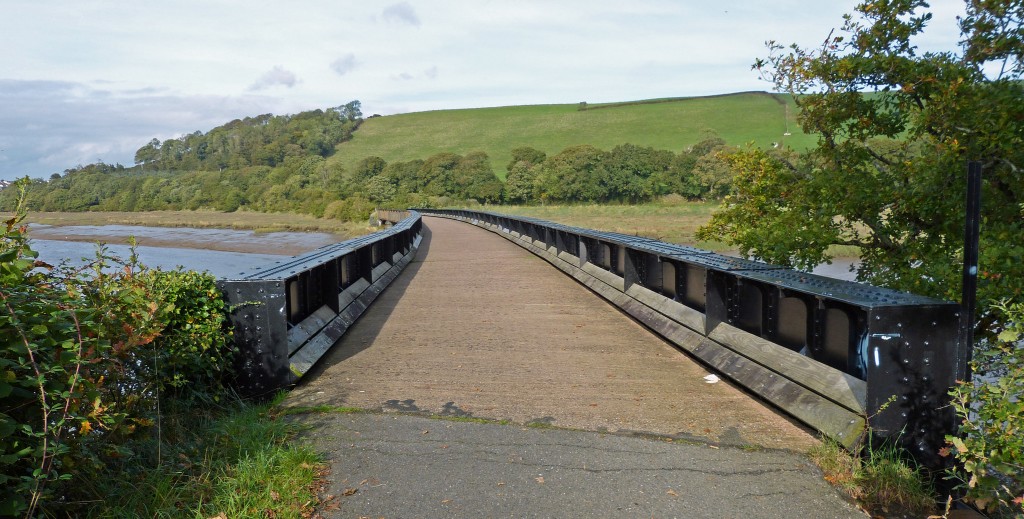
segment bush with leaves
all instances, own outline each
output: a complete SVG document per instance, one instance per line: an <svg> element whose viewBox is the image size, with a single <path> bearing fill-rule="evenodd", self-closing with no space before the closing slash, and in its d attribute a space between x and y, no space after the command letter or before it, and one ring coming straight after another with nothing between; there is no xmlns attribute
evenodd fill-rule
<svg viewBox="0 0 1024 519"><path fill-rule="evenodd" d="M211 276L192 272L149 270L138 264L134 254L126 263L107 255L101 247L95 261L85 269L51 266L36 260L37 254L30 248L21 205L16 215L7 221L0 239L0 515L76 515L75 504L103 497L84 495L80 482L102 473L107 466L135 457L128 442L159 423L161 402L170 398L192 402L196 397L216 399L223 389L222 378L230 355L225 306Z"/></svg>
<svg viewBox="0 0 1024 519"><path fill-rule="evenodd" d="M962 382L952 391L953 405L960 420L960 435L946 437L952 448L944 451L953 453L959 465L951 474L964 483L960 486L966 493L966 497L980 508L998 516L1017 517L1024 515L1024 342L1024 302L1005 302L995 306L994 311L1002 316L1000 320L1009 324L995 340L983 342L976 347L972 367L975 373L974 382Z"/></svg>
<svg viewBox="0 0 1024 519"><path fill-rule="evenodd" d="M96 326L87 313L79 310L73 297L41 272L33 270L40 264L35 260L36 254L28 246L24 227L19 226L20 218L7 219L0 245L0 364L0 515L32 515L53 490L53 483L65 481L70 477L65 466L69 456L73 456L76 439L88 433L93 422L113 426L116 417L108 414L100 396L94 369L103 349L109 346L93 332Z"/></svg>

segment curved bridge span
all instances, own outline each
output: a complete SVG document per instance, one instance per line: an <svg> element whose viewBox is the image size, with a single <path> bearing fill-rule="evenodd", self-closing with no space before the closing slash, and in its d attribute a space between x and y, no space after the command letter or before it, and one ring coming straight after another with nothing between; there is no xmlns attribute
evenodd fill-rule
<svg viewBox="0 0 1024 519"><path fill-rule="evenodd" d="M856 450L870 425L877 438L895 438L927 465L939 465L938 448L953 422L945 397L963 365L963 350L958 341L959 306L954 303L823 277L654 240L492 213L454 210L380 211L377 218L394 226L220 282L234 309L240 390L262 395L298 383L290 397L290 405L337 405L613 431L625 430L720 443L801 449L813 443L813 436L791 418Z"/></svg>
<svg viewBox="0 0 1024 519"><path fill-rule="evenodd" d="M539 423L594 430L633 431L726 444L804 450L815 442L813 433L725 381L707 383L710 372L599 297L536 256L490 232L453 220L424 216L423 241L409 266L302 380L287 399L290 406L337 405Z"/></svg>

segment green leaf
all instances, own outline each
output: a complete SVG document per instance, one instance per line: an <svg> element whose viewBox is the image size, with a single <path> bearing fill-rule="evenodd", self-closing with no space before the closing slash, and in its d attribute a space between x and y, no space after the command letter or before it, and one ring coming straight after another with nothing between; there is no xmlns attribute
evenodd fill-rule
<svg viewBox="0 0 1024 519"><path fill-rule="evenodd" d="M998 340L1005 343L1013 343L1017 341L1020 337L1020 332L1016 330L1012 329L1006 329L999 333Z"/></svg>

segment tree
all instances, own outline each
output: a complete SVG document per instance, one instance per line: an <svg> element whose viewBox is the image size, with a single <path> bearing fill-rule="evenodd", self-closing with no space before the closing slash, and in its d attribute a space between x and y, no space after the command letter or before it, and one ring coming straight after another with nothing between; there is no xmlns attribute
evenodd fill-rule
<svg viewBox="0 0 1024 519"><path fill-rule="evenodd" d="M368 180L365 187L367 196L371 201L378 203L385 204L391 201L395 196L397 192L397 187L395 182L386 175L376 175Z"/></svg>
<svg viewBox="0 0 1024 519"><path fill-rule="evenodd" d="M565 201L569 202L600 201L606 200L609 190L607 174L600 165L607 153L591 145L578 145L568 147L545 161L537 181L539 197L542 201Z"/></svg>
<svg viewBox="0 0 1024 519"><path fill-rule="evenodd" d="M721 145L696 158L692 170L693 179L699 187L700 196L718 199L729 193L735 173L727 158L728 154L733 149L725 145Z"/></svg>
<svg viewBox="0 0 1024 519"><path fill-rule="evenodd" d="M641 202L649 199L653 196L667 193L658 181L671 167L674 157L671 152L664 150L657 150L652 147L643 147L631 144L623 144L612 149L602 161L602 166L608 176L611 198L623 200L633 203Z"/></svg>
<svg viewBox="0 0 1024 519"><path fill-rule="evenodd" d="M430 157L424 162L419 171L418 175L423 186L422 192L432 196L451 196L457 194L459 190L455 178L455 171L462 160L461 156L448 152L441 152Z"/></svg>
<svg viewBox="0 0 1024 519"><path fill-rule="evenodd" d="M355 121L362 118L361 105L360 101L356 100L353 100L339 108L339 112L349 121Z"/></svg>
<svg viewBox="0 0 1024 519"><path fill-rule="evenodd" d="M506 178L505 189L505 200L510 203L530 203L534 202L535 182L541 165L531 165L524 161L518 161L510 168Z"/></svg>
<svg viewBox="0 0 1024 519"><path fill-rule="evenodd" d="M725 239L746 253L775 263L807 268L829 259L828 245L850 245L860 248L859 280L948 299L959 299L962 255L966 162L979 159L984 165L982 245L979 301L1021 296L1024 284L1024 220L1020 211L1024 200L1024 92L1022 56L1024 52L1024 3L1020 0L970 1L960 24L962 39L960 51L919 53L914 44L931 18L924 0L876 0L856 6L857 16L847 16L839 33L830 33L820 48L808 49L769 42L769 56L754 65L780 91L794 95L803 131L820 136L817 145L800 162L748 148L729 159L738 172L737 191L700 234L701 239ZM979 322L979 332L993 331L991 313Z"/></svg>
<svg viewBox="0 0 1024 519"><path fill-rule="evenodd" d="M499 179L495 176L486 153L478 151L469 153L462 157L454 173L454 178L457 188L456 195L465 199L474 199L481 202L488 203L500 202L503 185Z"/></svg>
<svg viewBox="0 0 1024 519"><path fill-rule="evenodd" d="M135 164L142 166L142 169L145 170L145 165L152 162L159 160L161 142L155 138L137 151L134 158Z"/></svg>
<svg viewBox="0 0 1024 519"><path fill-rule="evenodd" d="M517 163L524 162L527 166L531 166L543 163L546 158L546 153L528 146L523 147L518 147L511 150L512 160L506 165L506 171L510 173L512 169Z"/></svg>
<svg viewBox="0 0 1024 519"><path fill-rule="evenodd" d="M368 156L359 161L353 171L353 180L357 182L362 182L367 180L382 173L388 164L383 158L376 156Z"/></svg>

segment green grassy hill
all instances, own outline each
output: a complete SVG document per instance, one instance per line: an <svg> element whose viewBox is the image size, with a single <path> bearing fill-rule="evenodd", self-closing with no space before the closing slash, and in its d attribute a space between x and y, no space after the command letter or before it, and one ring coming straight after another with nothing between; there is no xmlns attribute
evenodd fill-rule
<svg viewBox="0 0 1024 519"><path fill-rule="evenodd" d="M589 105L587 110L581 112L577 104L520 106L419 112L367 119L355 133L352 140L339 145L331 161L339 161L349 170L364 157L376 155L390 162L423 159L443 151L464 154L473 151L486 151L496 173L503 178L512 148L530 146L552 155L571 145L590 144L607 151L618 144L629 143L678 152L702 139L708 131L713 131L731 144L740 145L751 142L759 146L768 146L775 141L801 151L812 145L816 138L801 133L795 119L796 109L790 96L757 92L714 96ZM791 135L785 137L787 112Z"/></svg>

